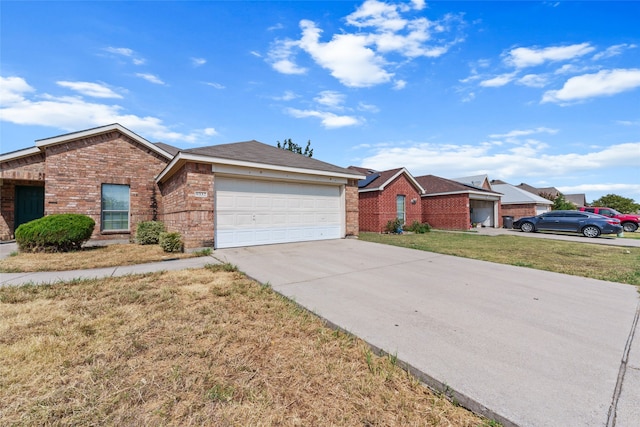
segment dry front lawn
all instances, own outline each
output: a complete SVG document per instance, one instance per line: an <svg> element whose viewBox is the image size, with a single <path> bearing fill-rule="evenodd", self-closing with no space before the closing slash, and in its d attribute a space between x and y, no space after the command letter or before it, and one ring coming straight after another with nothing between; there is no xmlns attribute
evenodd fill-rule
<svg viewBox="0 0 640 427"><path fill-rule="evenodd" d="M401 235L370 233L360 233L361 240L387 244L498 263L527 267L536 269L635 285L640 285L640 248L612 246L572 242L505 235L493 236L486 236L473 233L458 233L434 231L424 234L405 234Z"/></svg>
<svg viewBox="0 0 640 427"><path fill-rule="evenodd" d="M159 245L117 244L104 246L84 248L80 251L65 253L19 253L13 256L0 260L0 272L8 273L13 272L54 271L59 271L132 265L178 258L184 258L196 256L192 253L165 253Z"/></svg>
<svg viewBox="0 0 640 427"><path fill-rule="evenodd" d="M326 328L321 321L271 290L223 266L202 269L37 286L0 288L0 425L204 425L229 426L417 426L430 425L459 426L494 425L432 393L396 365L392 357L376 357L361 340Z"/></svg>

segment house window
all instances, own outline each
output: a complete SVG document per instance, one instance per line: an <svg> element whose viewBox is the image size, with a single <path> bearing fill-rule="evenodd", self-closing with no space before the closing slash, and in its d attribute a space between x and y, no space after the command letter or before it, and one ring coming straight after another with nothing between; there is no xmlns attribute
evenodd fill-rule
<svg viewBox="0 0 640 427"><path fill-rule="evenodd" d="M102 213L101 222L103 231L129 231L129 185L102 184Z"/></svg>
<svg viewBox="0 0 640 427"><path fill-rule="evenodd" d="M404 224L406 221L405 200L405 196L403 195L397 195L396 199L397 211L397 218Z"/></svg>

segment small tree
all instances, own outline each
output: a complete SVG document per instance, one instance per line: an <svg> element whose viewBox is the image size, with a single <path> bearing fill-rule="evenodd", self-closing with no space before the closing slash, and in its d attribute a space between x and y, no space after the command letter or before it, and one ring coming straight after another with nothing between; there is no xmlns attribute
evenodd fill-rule
<svg viewBox="0 0 640 427"><path fill-rule="evenodd" d="M620 212L625 213L637 213L640 209L640 204L637 203L632 199L613 194L608 194L592 202L592 206L599 207L607 207L612 208Z"/></svg>
<svg viewBox="0 0 640 427"><path fill-rule="evenodd" d="M559 193L557 197L553 200L552 210L574 210L577 208L573 204L567 201L562 193Z"/></svg>
<svg viewBox="0 0 640 427"><path fill-rule="evenodd" d="M277 147L283 149L299 154L312 158L313 154L313 149L309 147L311 143L310 139L303 151L302 147L293 142L292 139L285 139L281 145L280 141L277 141Z"/></svg>

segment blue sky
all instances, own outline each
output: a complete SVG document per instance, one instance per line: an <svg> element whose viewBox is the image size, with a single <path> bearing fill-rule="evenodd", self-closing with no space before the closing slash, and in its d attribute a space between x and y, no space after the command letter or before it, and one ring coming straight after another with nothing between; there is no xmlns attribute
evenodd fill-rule
<svg viewBox="0 0 640 427"><path fill-rule="evenodd" d="M586 193L588 202L611 192L640 201L640 2L401 1L353 1L29 2L0 1L0 153L34 146L35 140L117 122L149 140L187 148L256 139L269 145L290 138L301 146L311 139L315 158L342 166L356 165L381 170L404 166L415 176L430 174L451 178L486 173L489 178L538 186L555 186L567 194Z"/></svg>

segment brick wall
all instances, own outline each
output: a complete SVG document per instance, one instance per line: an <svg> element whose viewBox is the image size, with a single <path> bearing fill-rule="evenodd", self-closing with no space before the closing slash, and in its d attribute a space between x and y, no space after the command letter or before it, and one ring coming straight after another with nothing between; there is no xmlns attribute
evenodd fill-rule
<svg viewBox="0 0 640 427"><path fill-rule="evenodd" d="M345 232L346 236L357 236L359 233L359 198L358 193L357 180L349 180L345 188L345 201L346 217L345 221L346 227Z"/></svg>
<svg viewBox="0 0 640 427"><path fill-rule="evenodd" d="M428 223L434 228L458 230L464 230L469 229L470 223L469 200L467 194L456 194L454 195L448 195L425 197L422 198L422 221Z"/></svg>
<svg viewBox="0 0 640 427"><path fill-rule="evenodd" d="M504 205L504 203L501 207L501 215L506 216L513 216L515 220L527 216L535 216L537 213L535 204L512 204Z"/></svg>
<svg viewBox="0 0 640 427"><path fill-rule="evenodd" d="M47 147L45 170L46 179L45 194L45 215L63 213L80 213L92 217L97 224L91 239L104 240L130 238L134 237L137 223L153 219L154 210L153 203L155 197L159 210L163 209L161 196L155 184L155 178L164 168L169 161L118 132L114 131L79 140ZM128 185L130 189L130 231L125 233L101 232L101 184L117 184Z"/></svg>
<svg viewBox="0 0 640 427"><path fill-rule="evenodd" d="M420 195L418 191L410 182L403 173L393 181L382 191L366 192L360 193L359 200L359 208L360 230L364 231L379 232L384 231L387 222L396 218L397 214L396 197L399 195L405 195L405 201L406 223L410 224L414 221L421 221L422 215L422 206L420 202ZM416 200L415 204L410 203L412 199Z"/></svg>
<svg viewBox="0 0 640 427"><path fill-rule="evenodd" d="M15 214L15 186L44 186L45 170L45 158L44 153L39 153L26 157L5 162L0 165L0 240L9 240L13 238Z"/></svg>
<svg viewBox="0 0 640 427"><path fill-rule="evenodd" d="M161 185L164 213L160 216L168 231L179 232L182 236L185 248L212 247L214 243L214 177L211 165L188 162L177 172ZM206 197L197 197L195 192L206 192Z"/></svg>

